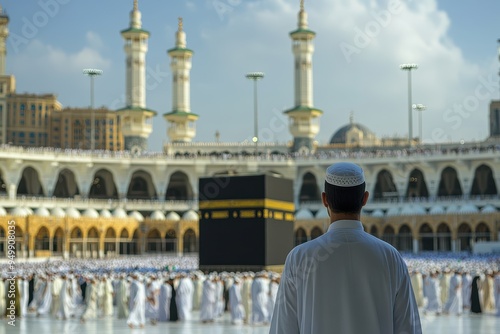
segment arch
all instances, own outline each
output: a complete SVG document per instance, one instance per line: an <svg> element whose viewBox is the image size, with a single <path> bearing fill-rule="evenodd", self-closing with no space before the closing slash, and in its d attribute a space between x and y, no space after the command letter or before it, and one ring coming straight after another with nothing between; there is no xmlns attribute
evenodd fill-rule
<svg viewBox="0 0 500 334"><path fill-rule="evenodd" d="M481 241L490 241L491 239L491 234L490 229L486 223L482 222L478 224L475 229L475 240L476 242Z"/></svg>
<svg viewBox="0 0 500 334"><path fill-rule="evenodd" d="M99 233L96 227L91 227L88 231L87 233L86 244L87 247L85 257L98 258L99 256Z"/></svg>
<svg viewBox="0 0 500 334"><path fill-rule="evenodd" d="M7 249L7 245L6 240L7 242L5 230L0 226L0 256L5 256L5 253Z"/></svg>
<svg viewBox="0 0 500 334"><path fill-rule="evenodd" d="M52 240L52 255L62 255L64 251L64 240L65 238L63 229L59 226L55 231Z"/></svg>
<svg viewBox="0 0 500 334"><path fill-rule="evenodd" d="M194 197L192 188L188 177L185 173L180 171L176 171L171 175L166 192L165 199L168 200L192 200Z"/></svg>
<svg viewBox="0 0 500 334"><path fill-rule="evenodd" d="M378 228L374 225L372 225L370 229L370 232L369 233L374 236L378 238Z"/></svg>
<svg viewBox="0 0 500 334"><path fill-rule="evenodd" d="M429 195L427 186L425 180L424 176L421 170L416 168L411 171L409 176L407 189L406 194L406 198L428 198Z"/></svg>
<svg viewBox="0 0 500 334"><path fill-rule="evenodd" d="M384 169L377 174L375 187L374 188L374 200L378 200L397 199L398 195L397 189L394 183L392 175L388 170Z"/></svg>
<svg viewBox="0 0 500 334"><path fill-rule="evenodd" d="M457 171L453 168L448 166L442 171L440 180L438 188L438 196L462 196L462 189L459 181Z"/></svg>
<svg viewBox="0 0 500 334"><path fill-rule="evenodd" d="M449 226L445 223L444 222L438 225L436 237L437 237L437 250L440 251L451 251L451 232Z"/></svg>
<svg viewBox="0 0 500 334"><path fill-rule="evenodd" d="M120 234L120 238L124 239L128 239L129 237L129 233L127 229L125 228L123 228Z"/></svg>
<svg viewBox="0 0 500 334"><path fill-rule="evenodd" d="M321 201L321 193L319 188L317 182L315 175L310 172L308 172L303 175L302 179L302 183L299 195L299 202L317 202Z"/></svg>
<svg viewBox="0 0 500 334"><path fill-rule="evenodd" d="M165 251L168 252L176 252L177 248L177 240L176 231L173 229L168 229L165 235Z"/></svg>
<svg viewBox="0 0 500 334"><path fill-rule="evenodd" d="M3 172L0 168L0 194L6 194L7 192L7 185L4 180L3 176Z"/></svg>
<svg viewBox="0 0 500 334"><path fill-rule="evenodd" d="M89 193L89 198L104 199L118 199L118 195L117 188L114 181L113 174L109 170L105 169L100 169L94 174L91 187Z"/></svg>
<svg viewBox="0 0 500 334"><path fill-rule="evenodd" d="M482 164L476 168L470 194L474 196L479 195L479 196L486 195L497 195L497 189L492 169L488 165Z"/></svg>
<svg viewBox="0 0 500 334"><path fill-rule="evenodd" d="M79 258L83 257L83 235L82 231L79 227L75 227L71 230L70 237L70 256Z"/></svg>
<svg viewBox="0 0 500 334"><path fill-rule="evenodd" d="M152 228L148 233L146 237L146 252L150 253L161 252L162 248L162 238L160 233L157 228Z"/></svg>
<svg viewBox="0 0 500 334"><path fill-rule="evenodd" d="M419 249L423 251L434 251L434 235L433 231L431 227L428 223L425 223L420 226L419 233L420 241L420 245Z"/></svg>
<svg viewBox="0 0 500 334"><path fill-rule="evenodd" d="M31 167L25 167L23 170L22 175L17 188L17 195L40 196L44 196L44 191L41 183L39 177L38 171Z"/></svg>
<svg viewBox="0 0 500 334"><path fill-rule="evenodd" d="M35 251L50 251L50 234L48 230L45 226L42 226L38 231L35 237Z"/></svg>
<svg viewBox="0 0 500 334"><path fill-rule="evenodd" d="M296 246L306 242L307 241L307 237L306 233L304 229L299 227L295 232L295 244Z"/></svg>
<svg viewBox="0 0 500 334"><path fill-rule="evenodd" d="M105 233L104 242L104 254L107 256L112 256L116 254L117 241L115 228L109 227L108 227Z"/></svg>
<svg viewBox="0 0 500 334"><path fill-rule="evenodd" d="M56 184L53 193L53 197L66 198L72 198L76 195L80 194L78 186L75 175L71 170L65 168L59 172Z"/></svg>
<svg viewBox="0 0 500 334"><path fill-rule="evenodd" d="M396 243L396 237L394 228L391 226L389 225L385 227L382 233L382 240L383 240L392 245L395 247L397 246Z"/></svg>
<svg viewBox="0 0 500 334"><path fill-rule="evenodd" d="M16 250L16 254L22 254L22 253L24 249L25 242L24 237L24 233L22 229L22 228L17 225L15 227L15 232Z"/></svg>
<svg viewBox="0 0 500 334"><path fill-rule="evenodd" d="M472 251L472 241L474 237L472 230L469 224L464 222L459 225L457 231L457 251Z"/></svg>
<svg viewBox="0 0 500 334"><path fill-rule="evenodd" d="M183 241L183 252L184 254L189 253L193 253L198 252L197 238L195 233L193 229L190 228L184 232Z"/></svg>
<svg viewBox="0 0 500 334"><path fill-rule="evenodd" d="M143 170L138 170L132 174L127 193L126 197L129 199L156 199L157 197L156 191L151 175L147 172Z"/></svg>
<svg viewBox="0 0 500 334"><path fill-rule="evenodd" d="M311 230L311 237L310 239L312 240L322 235L323 233L322 229L316 226Z"/></svg>
<svg viewBox="0 0 500 334"><path fill-rule="evenodd" d="M397 236L397 239L398 249L403 252L408 252L413 250L413 238L411 229L408 225L404 224L400 226Z"/></svg>

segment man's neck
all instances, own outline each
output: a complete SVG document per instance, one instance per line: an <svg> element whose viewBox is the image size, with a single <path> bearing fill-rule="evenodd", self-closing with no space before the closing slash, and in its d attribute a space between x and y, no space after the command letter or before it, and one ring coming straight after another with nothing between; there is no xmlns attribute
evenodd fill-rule
<svg viewBox="0 0 500 334"><path fill-rule="evenodd" d="M359 221L360 219L360 214L358 213L351 214L349 213L333 213L332 211L331 215L330 220L331 223L335 223L335 221L342 220L355 220Z"/></svg>

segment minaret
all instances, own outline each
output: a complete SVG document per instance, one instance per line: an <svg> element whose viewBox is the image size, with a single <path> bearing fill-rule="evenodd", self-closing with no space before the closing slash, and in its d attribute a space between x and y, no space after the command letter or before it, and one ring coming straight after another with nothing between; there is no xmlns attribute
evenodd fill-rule
<svg viewBox="0 0 500 334"><path fill-rule="evenodd" d="M290 131L294 138L292 150L294 152L306 150L308 153L314 149L313 145L315 136L319 131L319 117L322 113L321 110L313 107L313 91L312 68L312 55L314 50L313 41L316 33L308 29L307 14L304 9L304 0L300 1L300 10L298 16L298 29L291 32L292 48L295 60L294 83L295 81L295 107L285 111L290 121L289 127Z"/></svg>
<svg viewBox="0 0 500 334"><path fill-rule="evenodd" d="M124 108L117 110L120 120L125 143L125 149L137 152L147 149L147 140L152 131L152 118L156 115L155 111L146 108L146 70L145 57L148 50L148 39L151 34L147 31L142 29L141 14L138 8L138 0L134 0L133 9L130 14L130 27L120 32L125 41L124 49L126 54L126 105Z"/></svg>
<svg viewBox="0 0 500 334"><path fill-rule="evenodd" d="M164 114L164 118L169 124L167 134L171 142L191 142L196 134L196 130L194 122L198 119L198 115L191 113L190 106L190 79L191 59L193 54L192 50L186 48L186 35L183 29L183 23L182 18L179 18L178 25L178 30L176 33L176 44L174 48L168 50L168 54L171 58L170 66L173 78L172 89L172 111Z"/></svg>
<svg viewBox="0 0 500 334"><path fill-rule="evenodd" d="M4 12L1 6L0 7L0 75L5 75L6 67L6 40L9 34L8 25L9 21L9 17Z"/></svg>

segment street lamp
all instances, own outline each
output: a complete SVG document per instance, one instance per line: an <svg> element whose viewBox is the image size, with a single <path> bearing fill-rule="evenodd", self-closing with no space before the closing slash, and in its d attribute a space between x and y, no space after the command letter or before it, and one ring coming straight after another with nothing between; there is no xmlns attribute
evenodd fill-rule
<svg viewBox="0 0 500 334"><path fill-rule="evenodd" d="M257 82L258 80L263 78L265 73L261 72L251 72L246 74L246 78L254 81L254 136L252 140L255 144L255 154L257 154L258 146L258 109L257 88Z"/></svg>
<svg viewBox="0 0 500 334"><path fill-rule="evenodd" d="M426 106L422 104L413 104L413 109L419 112L419 140L421 144L422 142L422 111L426 110Z"/></svg>
<svg viewBox="0 0 500 334"><path fill-rule="evenodd" d="M399 69L403 70L408 71L408 102L409 124L409 145L411 146L413 134L412 125L412 102L411 81L411 71L418 68L418 64L401 64Z"/></svg>
<svg viewBox="0 0 500 334"><path fill-rule="evenodd" d="M95 123L94 102L94 77L101 75L104 71L97 69L83 69L83 74L84 74L90 77L90 100L91 106L90 104L91 112L91 131L90 146L91 151L95 151Z"/></svg>

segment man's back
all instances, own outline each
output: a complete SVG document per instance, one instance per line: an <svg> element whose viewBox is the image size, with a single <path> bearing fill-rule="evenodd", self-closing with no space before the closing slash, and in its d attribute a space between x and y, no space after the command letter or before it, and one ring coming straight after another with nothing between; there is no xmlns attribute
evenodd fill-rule
<svg viewBox="0 0 500 334"><path fill-rule="evenodd" d="M333 223L326 234L312 241L296 247L287 258L274 311L270 333L343 333L419 333L421 330L418 310L413 293L407 268L399 253L390 245L364 232L360 222L352 220L341 220Z"/></svg>

